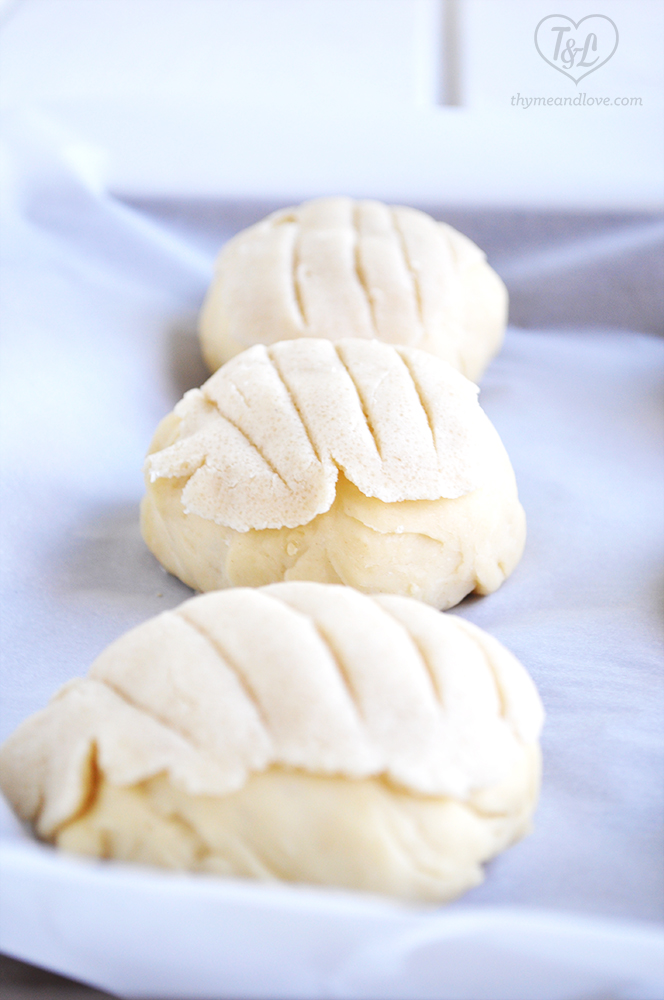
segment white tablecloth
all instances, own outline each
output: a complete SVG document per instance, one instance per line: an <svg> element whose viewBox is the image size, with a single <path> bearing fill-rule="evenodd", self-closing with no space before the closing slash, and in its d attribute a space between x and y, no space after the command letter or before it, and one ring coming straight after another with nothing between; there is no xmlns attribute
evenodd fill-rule
<svg viewBox="0 0 664 1000"><path fill-rule="evenodd" d="M544 784L534 834L489 865L485 883L442 912L421 911L351 894L169 875L60 857L29 839L8 813L3 814L0 861L3 874L0 950L126 995L198 997L398 997L507 1000L597 996L660 997L661 936L655 927L664 915L664 699L661 652L663 429L661 399L664 340L629 329L509 330L504 350L485 376L480 399L511 453L530 534L522 564L495 595L467 599L456 611L494 634L519 656L539 686L548 716L543 738ZM156 424L186 390L206 378L195 336L195 315L211 273L212 253L171 221L120 203L96 187L87 154L35 122L13 121L8 128L12 167L5 192L3 254L2 470L3 596L2 739L72 676L84 674L95 655L122 631L189 597L192 591L163 571L141 542L138 526L142 458ZM238 216L219 229L219 243L243 223Z"/></svg>

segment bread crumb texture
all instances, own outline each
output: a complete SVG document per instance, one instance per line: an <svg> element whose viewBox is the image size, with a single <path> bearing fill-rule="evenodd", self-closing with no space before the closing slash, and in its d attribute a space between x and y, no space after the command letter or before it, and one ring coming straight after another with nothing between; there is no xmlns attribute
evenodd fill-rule
<svg viewBox="0 0 664 1000"><path fill-rule="evenodd" d="M190 391L158 428L146 464L146 497L141 508L144 540L166 568L195 589L205 590L297 579L342 583L365 590L411 595L445 609L473 590L484 594L496 589L519 561L525 540L525 523L510 462L496 432L478 404L476 387L444 362L417 350L350 338L336 343L311 338L253 347L224 366L199 389Z"/></svg>
<svg viewBox="0 0 664 1000"><path fill-rule="evenodd" d="M40 837L74 852L223 875L321 883L427 900L447 900L481 880L481 864L528 831L538 792L540 763L538 742L543 716L540 700L526 671L502 645L475 626L410 599L387 595L366 596L345 587L298 582L200 595L132 630L104 650L85 678L72 681L45 708L22 724L0 750L0 786L20 817L32 823Z"/></svg>
<svg viewBox="0 0 664 1000"><path fill-rule="evenodd" d="M200 337L205 358L212 372L244 349L259 343L269 345L281 340L314 337L336 340L350 336L423 349L447 361L475 381L501 346L507 317L507 292L501 280L486 262L484 253L463 234L413 208L387 206L375 201L330 196L276 212L231 239L221 251L200 318Z"/></svg>

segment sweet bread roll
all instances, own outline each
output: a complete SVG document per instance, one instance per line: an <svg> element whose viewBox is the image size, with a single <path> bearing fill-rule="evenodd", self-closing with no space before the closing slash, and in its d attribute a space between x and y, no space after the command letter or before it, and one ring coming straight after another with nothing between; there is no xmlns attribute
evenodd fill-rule
<svg viewBox="0 0 664 1000"><path fill-rule="evenodd" d="M204 591L231 586L257 586L294 579L346 584L368 592L381 591L417 597L439 608L450 608L472 590L484 594L496 589L519 561L524 544L525 522L510 462L496 432L478 404L476 387L444 362L416 349L396 348L377 341L300 339L251 348L225 365L199 389L191 390L159 426L146 462L146 494L142 506L142 532L149 547L167 569L195 589Z"/></svg>
<svg viewBox="0 0 664 1000"><path fill-rule="evenodd" d="M130 631L100 654L86 678L69 682L45 709L25 721L0 750L0 786L21 818L31 822L39 836L73 852L221 875L320 883L426 900L447 900L482 880L481 864L528 832L538 792L540 767L538 741L543 715L538 695L524 668L497 641L473 625L409 599L386 595L364 596L349 588L309 583L283 583L259 589L238 589L198 596Z"/></svg>
<svg viewBox="0 0 664 1000"><path fill-rule="evenodd" d="M478 379L502 343L507 317L507 292L500 278L487 264L483 252L464 235L418 210L335 196L308 202L298 207L278 211L229 240L217 259L215 275L200 315L200 336L204 356L212 371L249 346L302 337L323 337L334 341L351 336L424 349L446 360L472 380Z"/></svg>

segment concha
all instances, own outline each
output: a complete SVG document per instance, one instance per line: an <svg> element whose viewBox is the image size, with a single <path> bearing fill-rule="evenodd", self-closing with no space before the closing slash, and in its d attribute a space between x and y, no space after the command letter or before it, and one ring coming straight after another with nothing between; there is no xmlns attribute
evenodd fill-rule
<svg viewBox="0 0 664 1000"><path fill-rule="evenodd" d="M502 645L477 627L410 599L388 595L367 596L345 587L300 582L211 593L190 600L128 632L99 655L87 677L66 684L46 708L24 722L0 750L0 786L21 818L32 823L40 837L75 852L227 876L314 882L426 900L447 900L482 880L482 863L528 832L538 793L540 768L538 739L543 719L541 703L528 673Z"/></svg>

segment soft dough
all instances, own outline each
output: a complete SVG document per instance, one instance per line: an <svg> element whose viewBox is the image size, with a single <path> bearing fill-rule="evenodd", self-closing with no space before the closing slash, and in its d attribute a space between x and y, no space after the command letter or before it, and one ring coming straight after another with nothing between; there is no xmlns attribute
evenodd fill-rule
<svg viewBox="0 0 664 1000"><path fill-rule="evenodd" d="M86 677L68 683L45 709L25 721L0 750L0 785L21 818L31 822L41 837L73 852L217 874L331 884L425 900L447 900L482 880L481 864L527 832L539 789L539 736L544 712L533 684L520 663L497 641L473 625L409 599L387 595L365 596L349 588L311 583L284 583L258 589L238 589L198 596L132 630L103 651Z"/></svg>
<svg viewBox="0 0 664 1000"><path fill-rule="evenodd" d="M146 463L146 493L142 506L142 531L147 544L165 567L195 589L207 590L299 579L350 585L367 592L380 591L417 597L439 608L450 608L471 591L486 594L496 589L517 564L524 546L525 522L510 462L497 434L477 402L477 388L447 364L417 349L397 348L376 341L304 339L251 348L226 364L199 389L191 390L159 426Z"/></svg>
<svg viewBox="0 0 664 1000"><path fill-rule="evenodd" d="M213 371L239 352L255 344L302 337L322 337L336 341L344 337L376 338L392 344L418 347L443 358L472 380L478 379L502 343L507 317L507 291L479 248L461 233L418 210L338 197L309 201L298 207L278 211L232 238L219 254L214 278L200 315L200 334L204 357Z"/></svg>

